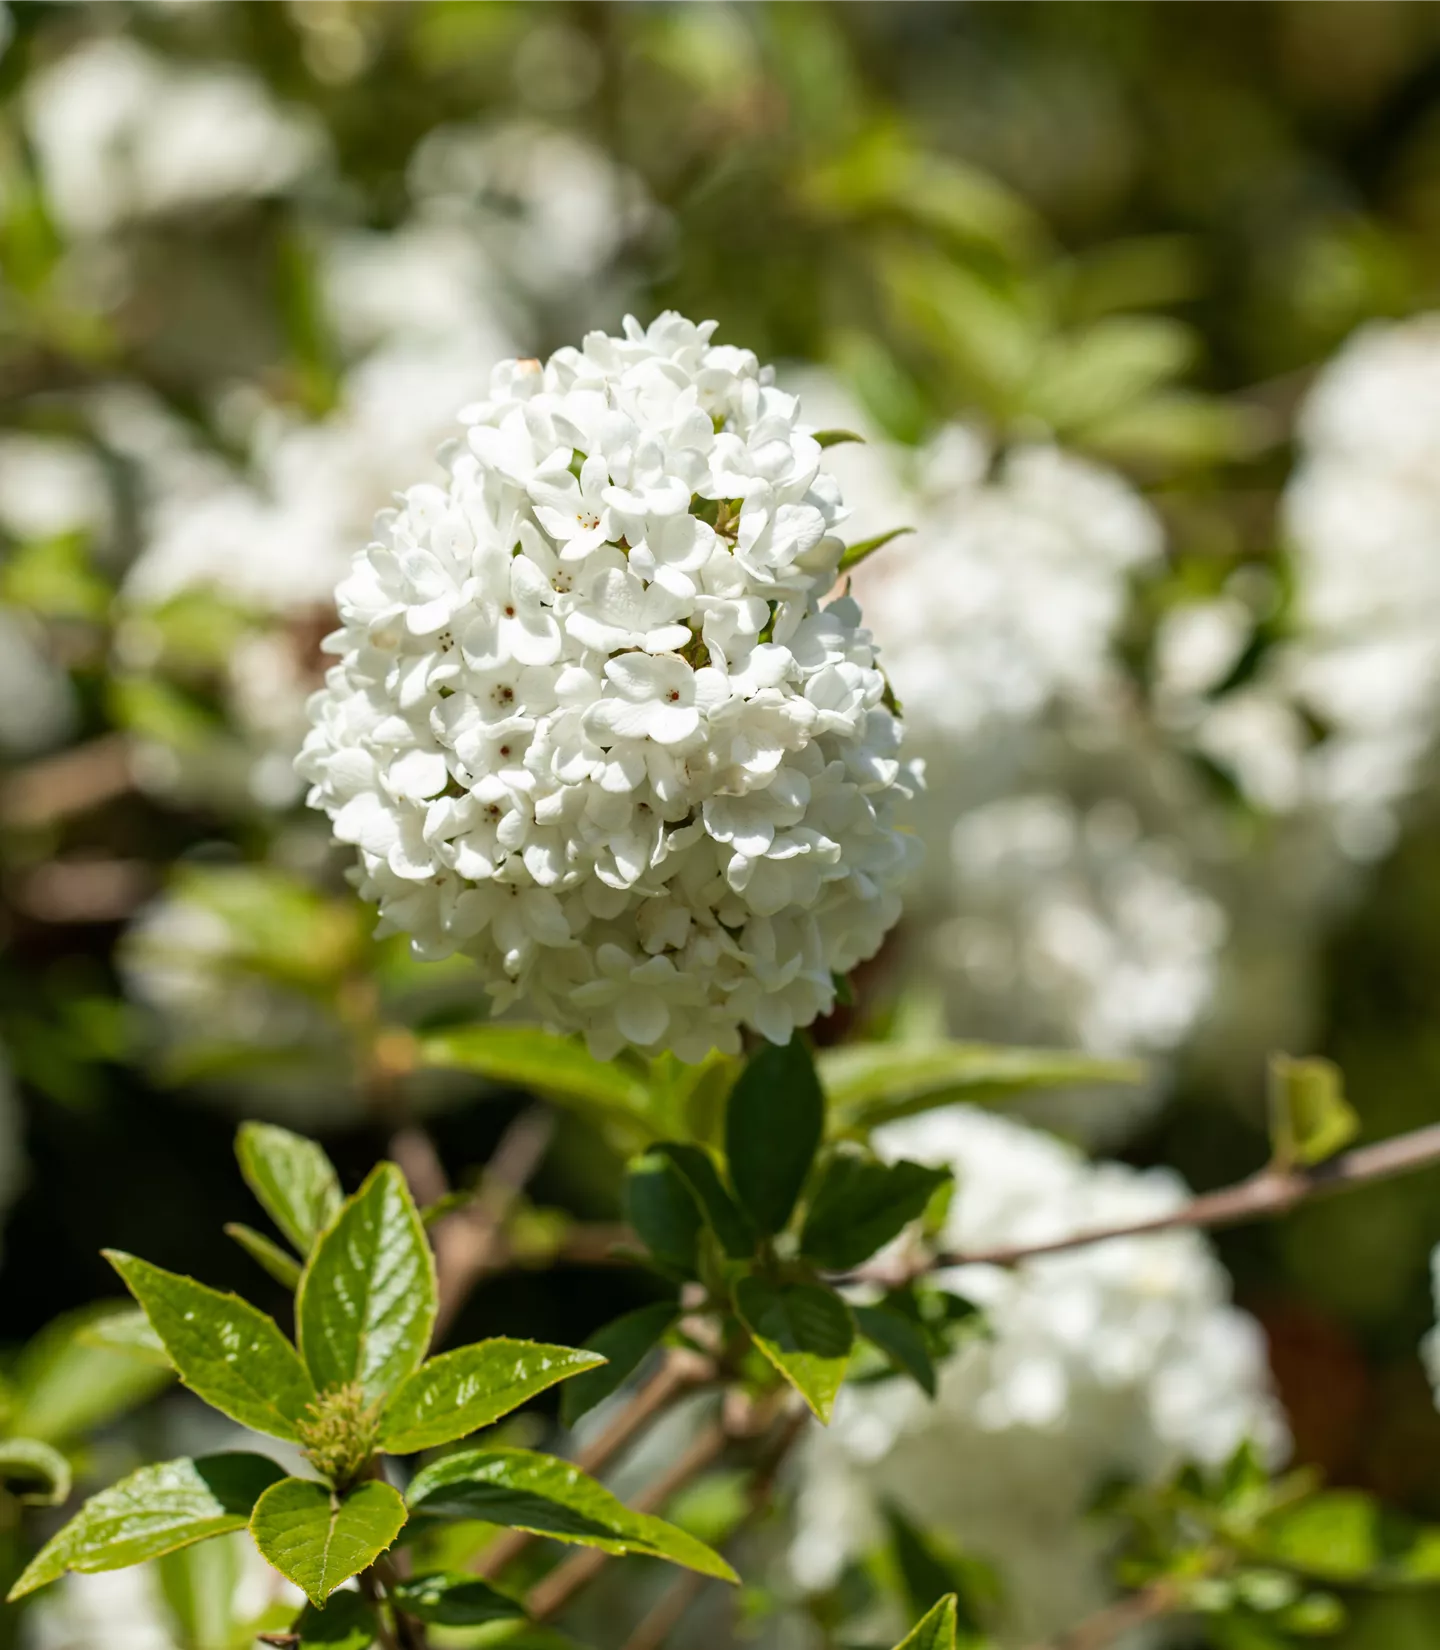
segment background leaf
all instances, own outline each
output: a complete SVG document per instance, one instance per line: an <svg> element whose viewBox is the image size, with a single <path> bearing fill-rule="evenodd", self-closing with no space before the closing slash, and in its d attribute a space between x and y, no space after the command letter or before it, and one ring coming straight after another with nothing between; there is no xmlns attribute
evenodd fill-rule
<svg viewBox="0 0 1440 1650"><path fill-rule="evenodd" d="M1130 1060L1108 1060L1069 1051L1016 1048L962 1042L934 1041L860 1044L824 1050L819 1057L819 1069L837 1126L867 1127L960 1100L976 1104L992 1104L1039 1090L1101 1084L1134 1084L1144 1079L1144 1064Z"/></svg>
<svg viewBox="0 0 1440 1650"><path fill-rule="evenodd" d="M384 1410L381 1426L381 1447L391 1453L408 1454L463 1437L499 1419L547 1388L595 1367L603 1361L600 1353L499 1337L463 1347L430 1360L401 1386Z"/></svg>
<svg viewBox="0 0 1440 1650"><path fill-rule="evenodd" d="M147 1400L173 1380L174 1372L161 1347L157 1354L125 1333L112 1342L103 1338L108 1328L125 1320L130 1329L137 1318L146 1324L146 1335L155 1340L142 1313L116 1302L67 1314L53 1322L27 1345L12 1371L12 1409L8 1419L11 1431L60 1445Z"/></svg>
<svg viewBox="0 0 1440 1650"><path fill-rule="evenodd" d="M524 1617L524 1605L474 1576L443 1572L406 1579L393 1589L392 1596L403 1610L428 1624L455 1627L481 1625L490 1621Z"/></svg>
<svg viewBox="0 0 1440 1650"><path fill-rule="evenodd" d="M801 1395L820 1420L828 1423L853 1350L855 1326L847 1304L831 1289L811 1283L774 1283L755 1275L740 1278L735 1290L736 1307L760 1350Z"/></svg>
<svg viewBox="0 0 1440 1650"><path fill-rule="evenodd" d="M317 1236L341 1208L342 1196L338 1175L320 1145L275 1125L247 1121L237 1133L236 1154L242 1172L254 1195L300 1256L308 1255Z"/></svg>
<svg viewBox="0 0 1440 1650"><path fill-rule="evenodd" d="M698 1271L699 1240L704 1222L699 1202L686 1178L668 1157L652 1150L630 1163L625 1182L625 1212L630 1225L657 1261L689 1278Z"/></svg>
<svg viewBox="0 0 1440 1650"><path fill-rule="evenodd" d="M39 1440L22 1437L0 1438L0 1484L11 1485L22 1501L53 1506L64 1504L70 1494L72 1478L70 1465L66 1458L51 1446Z"/></svg>
<svg viewBox="0 0 1440 1650"><path fill-rule="evenodd" d="M377 1637L377 1623L374 1609L357 1591L335 1592L321 1608L311 1603L305 1606L295 1624L295 1630L300 1634L300 1650L367 1650Z"/></svg>
<svg viewBox="0 0 1440 1650"><path fill-rule="evenodd" d="M314 1246L297 1294L296 1311L300 1349L316 1385L323 1390L350 1382L358 1382L371 1402L385 1397L413 1373L423 1361L435 1323L437 1301L434 1260L409 1189L397 1165L382 1162Z"/></svg>
<svg viewBox="0 0 1440 1650"><path fill-rule="evenodd" d="M234 1452L196 1459L180 1459L145 1467L88 1500L77 1515L43 1548L10 1591L12 1600L52 1581L68 1570L91 1573L123 1568L152 1559L183 1546L244 1527L262 1493L285 1475L268 1457Z"/></svg>
<svg viewBox="0 0 1440 1650"><path fill-rule="evenodd" d="M657 1132L650 1114L650 1095L644 1080L623 1063L594 1060L579 1042L561 1038L538 1027L487 1024L456 1029L422 1039L420 1055L426 1065L467 1070L503 1084L521 1087L601 1123L617 1124L635 1145Z"/></svg>
<svg viewBox="0 0 1440 1650"><path fill-rule="evenodd" d="M287 1477L271 1485L255 1504L249 1526L261 1555L319 1606L348 1578L363 1569L392 1544L407 1520L405 1500L392 1486L373 1479L340 1496L316 1481Z"/></svg>
<svg viewBox="0 0 1440 1650"><path fill-rule="evenodd" d="M1360 1131L1360 1119L1344 1095L1342 1073L1331 1061L1317 1058L1297 1059L1278 1054L1270 1061L1269 1097L1272 1157L1276 1167L1284 1169L1297 1165L1309 1166L1322 1162L1347 1146Z"/></svg>
<svg viewBox="0 0 1440 1650"><path fill-rule="evenodd" d="M953 1178L948 1170L906 1161L887 1164L867 1152L846 1149L835 1152L827 1162L804 1222L801 1238L801 1251L820 1266L845 1271L861 1264L923 1213L933 1194Z"/></svg>
<svg viewBox="0 0 1440 1650"><path fill-rule="evenodd" d="M880 1306L851 1306L857 1330L882 1352L895 1368L913 1379L929 1397L934 1398L937 1384L936 1371L920 1327L909 1318Z"/></svg>
<svg viewBox="0 0 1440 1650"><path fill-rule="evenodd" d="M414 1513L457 1519L478 1519L613 1553L635 1553L664 1558L698 1572L732 1581L737 1579L729 1565L706 1546L663 1520L631 1511L602 1486L573 1465L554 1457L520 1450L464 1451L444 1458L423 1469L412 1482L407 1496Z"/></svg>
<svg viewBox="0 0 1440 1650"><path fill-rule="evenodd" d="M105 1254L140 1304L185 1385L218 1410L244 1426L289 1441L298 1441L297 1423L315 1396L315 1387L295 1351L270 1318L234 1294L223 1293L120 1252L106 1250Z"/></svg>
<svg viewBox="0 0 1440 1650"><path fill-rule="evenodd" d="M753 1254L756 1242L755 1231L722 1180L719 1169L710 1151L700 1145L667 1141L658 1143L651 1151L667 1156L683 1176L726 1255L733 1259L745 1259Z"/></svg>
<svg viewBox="0 0 1440 1650"><path fill-rule="evenodd" d="M561 1417L566 1427L573 1427L576 1421L619 1388L670 1328L679 1315L678 1303L659 1302L625 1314L602 1327L585 1342L585 1348L603 1356L607 1362L568 1381L561 1398Z"/></svg>
<svg viewBox="0 0 1440 1650"><path fill-rule="evenodd" d="M740 1202L763 1235L776 1234L784 1228L796 1204L824 1130L825 1102L810 1051L798 1034L784 1047L767 1044L751 1058L730 1092L725 1121L726 1156L730 1178Z"/></svg>

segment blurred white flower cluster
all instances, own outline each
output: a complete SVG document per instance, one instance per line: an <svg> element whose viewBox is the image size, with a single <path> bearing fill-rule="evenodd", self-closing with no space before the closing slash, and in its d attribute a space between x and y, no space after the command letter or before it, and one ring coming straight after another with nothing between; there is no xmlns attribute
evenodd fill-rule
<svg viewBox="0 0 1440 1650"><path fill-rule="evenodd" d="M813 1434L803 1461L790 1564L796 1581L808 1590L829 1586L849 1562L883 1539L885 1504L996 1565L1004 1591L1004 1643L1025 1643L1079 1620L1108 1596L1106 1526L1085 1516L1095 1493L1113 1480L1155 1481L1185 1459L1218 1465L1246 1438L1277 1461L1288 1447L1284 1419L1269 1388L1264 1343L1255 1322L1229 1304L1229 1280L1200 1234L1176 1231L1041 1256L1012 1268L966 1266L938 1274L935 1281L985 1308L988 1333L963 1344L943 1368L935 1402L903 1379L843 1389L831 1428ZM954 1107L886 1128L876 1142L888 1155L948 1165L958 1178L941 1241L955 1249L1032 1242L1162 1214L1185 1201L1185 1187L1171 1172L1090 1163L1054 1139L1012 1120L967 1107Z"/></svg>
<svg viewBox="0 0 1440 1650"><path fill-rule="evenodd" d="M1299 462L1282 498L1282 520L1292 556L1293 595L1283 638L1248 682L1217 696L1275 597L1273 591L1241 589L1174 611L1157 641L1157 675L1162 717L1228 771L1256 806L1278 813L1313 812L1324 820L1342 854L1363 862L1388 850L1398 830L1398 807L1418 787L1440 718L1440 316L1424 315L1398 323L1372 323L1358 332L1320 374L1300 411L1297 430Z"/></svg>
<svg viewBox="0 0 1440 1650"><path fill-rule="evenodd" d="M426 955L471 954L499 1008L524 996L552 1025L581 1030L602 1058L629 1044L698 1061L714 1047L737 1052L742 1024L780 1042L835 1003L835 980L874 952L899 913L898 889L909 854L892 812L916 787L857 606L845 596L822 607L840 561L843 502L798 409L748 351L711 344L712 328L666 313L646 329L628 319L623 338L594 333L546 363L516 360L495 369L488 399L466 411L467 440L448 455L449 486L412 486L339 590L342 659L310 707L316 724L298 764L341 839L361 849L361 891Z"/></svg>

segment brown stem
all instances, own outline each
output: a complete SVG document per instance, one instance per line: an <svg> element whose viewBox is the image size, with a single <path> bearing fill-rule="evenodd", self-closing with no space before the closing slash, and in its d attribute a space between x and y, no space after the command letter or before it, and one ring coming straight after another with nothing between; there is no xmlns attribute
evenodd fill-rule
<svg viewBox="0 0 1440 1650"><path fill-rule="evenodd" d="M598 1472L656 1417L683 1395L705 1384L715 1373L710 1361L682 1349L669 1350L656 1374L642 1386L602 1432L576 1457L576 1465L589 1474ZM473 1567L479 1575L493 1579L537 1538L525 1531L511 1531L494 1542Z"/></svg>
<svg viewBox="0 0 1440 1650"><path fill-rule="evenodd" d="M9 775L0 791L0 823L23 828L38 828L87 811L127 791L133 782L130 741L124 734L111 733L65 751L33 761Z"/></svg>
<svg viewBox="0 0 1440 1650"><path fill-rule="evenodd" d="M434 1339L438 1345L480 1277L489 1266L504 1224L528 1180L536 1173L552 1138L555 1125L554 1113L537 1105L520 1114L506 1130L485 1169L474 1197L466 1206L440 1222L433 1232L439 1291L439 1305Z"/></svg>
<svg viewBox="0 0 1440 1650"><path fill-rule="evenodd" d="M884 1266L852 1272L843 1281L865 1281L897 1286L931 1270L976 1263L1011 1265L1038 1256L1065 1251L1114 1239L1179 1229L1218 1228L1281 1214L1310 1199L1440 1164L1440 1127L1439 1123L1346 1153L1319 1165L1284 1169L1272 1166L1231 1187L1198 1196L1171 1213L1139 1221L1086 1230L1055 1239L958 1253L946 1252L898 1267Z"/></svg>
<svg viewBox="0 0 1440 1650"><path fill-rule="evenodd" d="M1034 1647L1033 1650L1103 1650L1132 1629L1172 1613L1182 1602L1181 1591L1172 1579L1160 1578L1140 1591L1105 1607L1056 1639Z"/></svg>
<svg viewBox="0 0 1440 1650"><path fill-rule="evenodd" d="M691 1604L697 1599L711 1579L694 1572L686 1572L677 1578L638 1624L623 1646L623 1650L660 1650ZM747 1491L747 1511L731 1533L730 1540L764 1516L772 1503L775 1485L781 1466L808 1423L810 1413L802 1406L796 1406L778 1430L777 1437L763 1455Z"/></svg>

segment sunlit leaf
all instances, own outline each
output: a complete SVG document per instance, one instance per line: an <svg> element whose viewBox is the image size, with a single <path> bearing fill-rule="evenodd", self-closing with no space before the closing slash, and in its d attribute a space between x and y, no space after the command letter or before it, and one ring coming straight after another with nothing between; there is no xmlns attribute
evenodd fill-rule
<svg viewBox="0 0 1440 1650"><path fill-rule="evenodd" d="M283 1470L264 1456L235 1453L149 1465L91 1498L74 1518L42 1549L10 1591L12 1601L58 1578L68 1570L91 1573L129 1567L198 1541L245 1527L261 1493L283 1477Z"/></svg>
<svg viewBox="0 0 1440 1650"><path fill-rule="evenodd" d="M249 1527L263 1558L304 1592L313 1604L320 1605L349 1577L364 1569L392 1544L408 1518L404 1498L391 1485L372 1479L341 1495L316 1481L286 1477L268 1487L254 1506Z"/></svg>
<svg viewBox="0 0 1440 1650"><path fill-rule="evenodd" d="M1276 1054L1270 1062L1269 1101L1272 1156L1277 1169L1322 1162L1347 1146L1359 1134L1360 1119L1344 1095L1342 1072L1330 1061L1318 1058L1298 1059Z"/></svg>
<svg viewBox="0 0 1440 1650"><path fill-rule="evenodd" d="M184 1384L218 1410L244 1426L293 1442L299 1438L297 1424L315 1395L315 1386L295 1351L270 1318L236 1295L223 1293L120 1252L107 1250L105 1254L140 1304Z"/></svg>
<svg viewBox="0 0 1440 1650"><path fill-rule="evenodd" d="M551 1456L519 1450L465 1451L439 1459L416 1475L407 1494L412 1510L417 1514L455 1519L478 1519L613 1553L638 1553L663 1558L699 1572L732 1581L737 1579L729 1565L702 1543L656 1517L633 1512L579 1468Z"/></svg>
<svg viewBox="0 0 1440 1650"><path fill-rule="evenodd" d="M284 1250L260 1233L240 1223L227 1223L223 1229L252 1259L276 1281L293 1292L298 1285L301 1274L301 1264Z"/></svg>
<svg viewBox="0 0 1440 1650"><path fill-rule="evenodd" d="M954 1595L947 1595L938 1602L916 1625L895 1650L956 1650L957 1634L957 1601Z"/></svg>
<svg viewBox="0 0 1440 1650"><path fill-rule="evenodd" d="M396 1454L412 1453L463 1437L499 1419L549 1387L603 1364L601 1353L519 1340L498 1338L465 1346L428 1361L395 1392L381 1417L381 1448Z"/></svg>
<svg viewBox="0 0 1440 1650"><path fill-rule="evenodd" d="M371 1402L386 1397L415 1371L424 1359L436 1318L437 1300L434 1260L410 1191L398 1166L382 1162L314 1245L297 1293L296 1314L300 1351L316 1385L321 1390L355 1382Z"/></svg>
<svg viewBox="0 0 1440 1650"><path fill-rule="evenodd" d="M343 1200L338 1177L327 1155L318 1144L274 1125L249 1122L242 1124L237 1134L236 1153L243 1174L254 1195L300 1256L308 1255L317 1236L334 1218Z"/></svg>
<svg viewBox="0 0 1440 1650"><path fill-rule="evenodd" d="M431 1625L450 1627L477 1626L492 1621L522 1617L525 1613L523 1605L484 1581L468 1575L443 1572L419 1576L400 1582L393 1590L391 1595L402 1610Z"/></svg>

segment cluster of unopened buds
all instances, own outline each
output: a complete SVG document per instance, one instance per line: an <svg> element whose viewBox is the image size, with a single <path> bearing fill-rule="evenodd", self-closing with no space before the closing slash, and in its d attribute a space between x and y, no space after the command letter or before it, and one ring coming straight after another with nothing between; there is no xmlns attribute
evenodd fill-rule
<svg viewBox="0 0 1440 1650"><path fill-rule="evenodd" d="M387 514L337 593L343 628L326 644L340 656L311 705L313 726L298 764L340 839L359 848L359 888L423 955L471 954L497 1010L523 998L549 1025L584 1032L594 1054L608 1058L626 1044L691 1060L738 1047L742 1025L780 1042L834 1005L838 978L875 952L899 911L899 890L912 845L891 817L919 780L899 754L901 728L856 602L836 589L843 501L796 403L748 351L711 344L712 327L666 313L645 330L628 318L623 338L595 333L547 361L509 361L493 371L487 399L461 412L462 436L443 452L449 483L413 486Z"/></svg>

